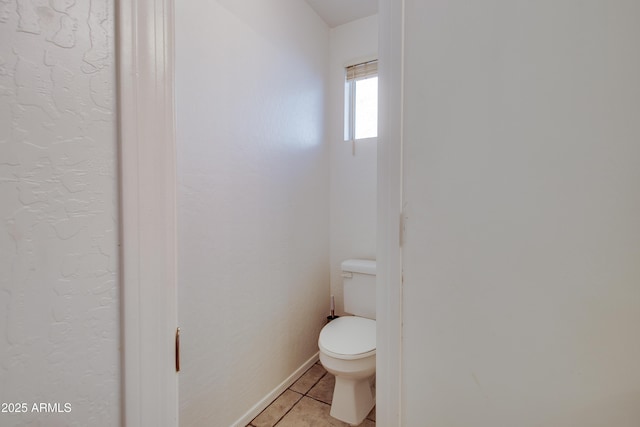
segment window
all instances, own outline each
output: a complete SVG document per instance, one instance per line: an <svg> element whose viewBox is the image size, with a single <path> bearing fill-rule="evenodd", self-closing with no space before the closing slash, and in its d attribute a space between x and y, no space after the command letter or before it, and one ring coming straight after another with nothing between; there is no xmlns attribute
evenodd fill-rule
<svg viewBox="0 0 640 427"><path fill-rule="evenodd" d="M345 90L345 130L344 137L345 141L351 141L361 139L377 137L378 84L377 67L377 60L367 62L347 67L346 69Z"/></svg>

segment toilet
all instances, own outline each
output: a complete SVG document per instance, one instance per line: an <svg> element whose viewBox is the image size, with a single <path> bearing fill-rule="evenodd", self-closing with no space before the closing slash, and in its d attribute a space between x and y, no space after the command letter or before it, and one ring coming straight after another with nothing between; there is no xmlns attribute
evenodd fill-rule
<svg viewBox="0 0 640 427"><path fill-rule="evenodd" d="M359 425L375 405L375 390L373 386L375 379L376 355L376 260L345 260L341 265L343 282L344 311L350 315L339 317L329 323L321 330L318 342L320 353L320 362L328 372L334 375L336 380L330 414L332 417L352 425Z"/></svg>

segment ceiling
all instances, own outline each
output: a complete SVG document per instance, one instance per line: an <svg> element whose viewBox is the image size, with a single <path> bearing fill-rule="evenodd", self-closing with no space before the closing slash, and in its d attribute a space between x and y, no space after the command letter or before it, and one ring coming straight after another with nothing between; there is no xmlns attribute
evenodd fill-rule
<svg viewBox="0 0 640 427"><path fill-rule="evenodd" d="M378 13L378 0L306 0L308 3L325 22L331 28Z"/></svg>

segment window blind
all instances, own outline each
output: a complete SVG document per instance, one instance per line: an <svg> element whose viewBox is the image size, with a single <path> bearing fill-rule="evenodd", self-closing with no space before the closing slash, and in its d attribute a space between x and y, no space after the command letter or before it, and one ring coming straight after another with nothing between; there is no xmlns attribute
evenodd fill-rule
<svg viewBox="0 0 640 427"><path fill-rule="evenodd" d="M378 71L378 61L376 60L366 62L346 67L346 81L353 81L358 80L377 75Z"/></svg>

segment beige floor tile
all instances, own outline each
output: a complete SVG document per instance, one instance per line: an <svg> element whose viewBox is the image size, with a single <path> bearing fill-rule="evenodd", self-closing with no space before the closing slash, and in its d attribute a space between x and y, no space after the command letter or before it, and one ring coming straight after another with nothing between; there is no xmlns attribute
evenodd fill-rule
<svg viewBox="0 0 640 427"><path fill-rule="evenodd" d="M305 396L293 408L275 427L348 427L349 425L330 416L330 405L324 403ZM358 427L376 427L376 422L366 419Z"/></svg>
<svg viewBox="0 0 640 427"><path fill-rule="evenodd" d="M335 383L335 376L329 373L328 373L323 377L322 377L318 383L307 393L307 395L328 404L332 404L332 400Z"/></svg>
<svg viewBox="0 0 640 427"><path fill-rule="evenodd" d="M277 427L347 427L347 424L333 418L329 414L330 410L330 406L326 404L304 396L294 407L277 425Z"/></svg>
<svg viewBox="0 0 640 427"><path fill-rule="evenodd" d="M272 403L251 422L251 425L258 427L273 427L302 397L302 395L290 390L286 390Z"/></svg>
<svg viewBox="0 0 640 427"><path fill-rule="evenodd" d="M345 427L349 425L330 416L330 404L332 400L335 378L332 374L327 373L319 362L311 367L299 380L281 395L266 409L254 419L248 427L335 427ZM375 406L359 427L375 427ZM306 392L307 396L303 396Z"/></svg>
<svg viewBox="0 0 640 427"><path fill-rule="evenodd" d="M315 364L296 381L290 388L292 390L302 394L306 394L327 371L319 364Z"/></svg>

